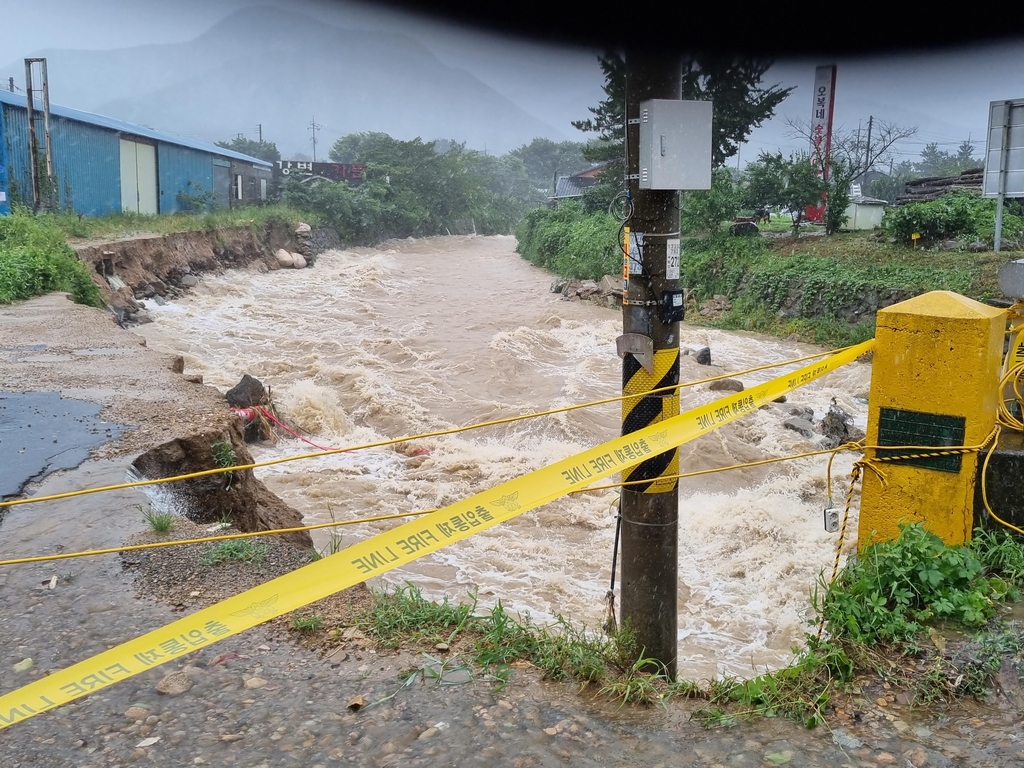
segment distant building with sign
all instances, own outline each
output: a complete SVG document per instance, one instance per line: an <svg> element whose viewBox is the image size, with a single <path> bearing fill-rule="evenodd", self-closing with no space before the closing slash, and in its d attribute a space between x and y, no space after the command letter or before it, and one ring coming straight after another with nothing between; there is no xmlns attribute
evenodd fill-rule
<svg viewBox="0 0 1024 768"><path fill-rule="evenodd" d="M296 161L276 161L273 171L275 183L280 190L289 179L296 178L302 181L324 180L334 182L346 181L351 186L358 186L363 182L366 167L365 164L353 163L331 163Z"/></svg>

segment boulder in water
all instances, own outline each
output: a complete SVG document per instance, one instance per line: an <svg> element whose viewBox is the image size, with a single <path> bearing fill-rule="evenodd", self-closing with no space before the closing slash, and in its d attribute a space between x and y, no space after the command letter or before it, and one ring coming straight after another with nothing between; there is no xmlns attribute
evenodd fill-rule
<svg viewBox="0 0 1024 768"><path fill-rule="evenodd" d="M744 385L741 381L730 378L726 378L711 382L708 386L708 391L719 391L740 392L744 391Z"/></svg>
<svg viewBox="0 0 1024 768"><path fill-rule="evenodd" d="M693 352L694 360L700 365L711 365L711 352L710 348L705 346L698 349Z"/></svg>
<svg viewBox="0 0 1024 768"><path fill-rule="evenodd" d="M297 269L305 268L307 264L306 260L302 254L296 253L292 253L293 267Z"/></svg>
<svg viewBox="0 0 1024 768"><path fill-rule="evenodd" d="M263 384L257 379L246 373L237 385L228 391L224 396L231 407L240 408L250 408L257 405L261 405L266 397L266 390Z"/></svg>
<svg viewBox="0 0 1024 768"><path fill-rule="evenodd" d="M794 417L786 420L783 424L785 428L796 432L807 438L811 438L815 436L814 426L811 422L800 418Z"/></svg>
<svg viewBox="0 0 1024 768"><path fill-rule="evenodd" d="M281 268L290 268L294 266L294 258L290 253L283 249L279 249L275 254L277 262Z"/></svg>

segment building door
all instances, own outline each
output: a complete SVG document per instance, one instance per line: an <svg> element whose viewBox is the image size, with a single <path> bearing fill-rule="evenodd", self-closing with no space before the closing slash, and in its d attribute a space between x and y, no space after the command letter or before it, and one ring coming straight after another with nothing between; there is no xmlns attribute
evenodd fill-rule
<svg viewBox="0 0 1024 768"><path fill-rule="evenodd" d="M156 146L133 141L121 138L120 143L121 199L123 211L150 214L156 214L158 210L158 189L156 159Z"/></svg>
<svg viewBox="0 0 1024 768"><path fill-rule="evenodd" d="M225 161L214 159L214 184L215 204L218 209L226 209L231 207L231 180L230 165Z"/></svg>

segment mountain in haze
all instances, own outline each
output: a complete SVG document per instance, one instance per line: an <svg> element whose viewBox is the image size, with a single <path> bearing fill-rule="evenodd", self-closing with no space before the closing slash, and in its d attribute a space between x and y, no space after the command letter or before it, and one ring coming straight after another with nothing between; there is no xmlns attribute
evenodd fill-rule
<svg viewBox="0 0 1024 768"><path fill-rule="evenodd" d="M286 156L298 152L311 153L309 123L319 123L317 155L324 158L335 138L356 131L383 131L399 138L448 138L466 142L472 148L503 153L539 135L559 140L571 133L546 124L466 71L446 66L423 45L404 35L329 26L311 18L267 7L253 7L231 15L194 40L183 43L125 48L111 51L47 50L32 55L47 57L51 101L206 141L227 140L239 133L253 136L257 124L262 124L264 138L276 142ZM14 63L0 71L19 71Z"/></svg>

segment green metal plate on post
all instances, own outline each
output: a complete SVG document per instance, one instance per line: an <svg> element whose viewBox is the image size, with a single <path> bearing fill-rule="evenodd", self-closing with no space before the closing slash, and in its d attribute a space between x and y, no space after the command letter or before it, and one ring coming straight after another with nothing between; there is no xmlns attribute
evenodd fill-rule
<svg viewBox="0 0 1024 768"><path fill-rule="evenodd" d="M964 445L966 418L886 408L881 408L880 412L878 445L909 446L926 446L947 447ZM934 456L912 459L905 459L891 462L958 474L962 465L962 454L943 456ZM908 453L923 453L923 451L892 450L878 449L876 454L880 457L904 455Z"/></svg>

